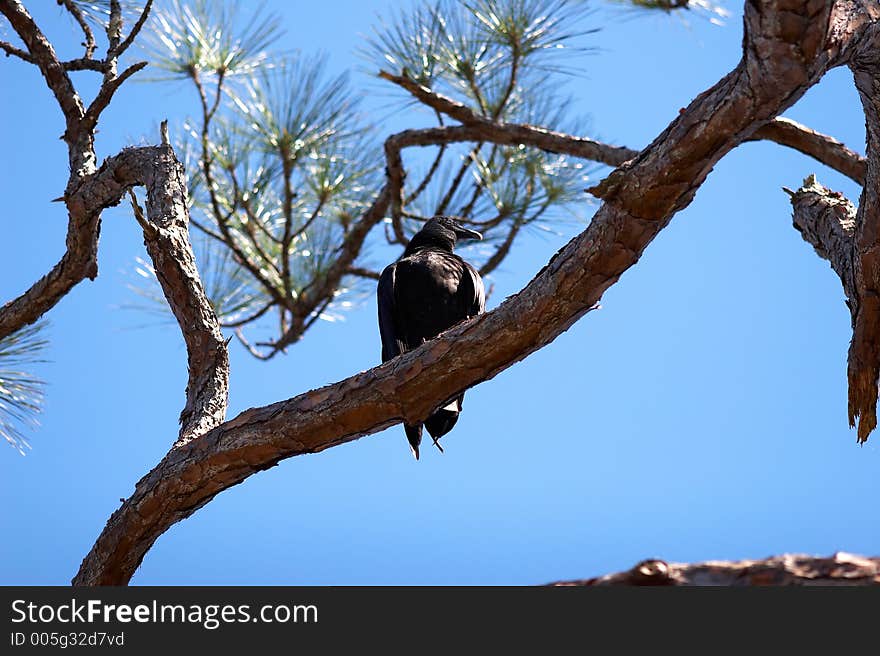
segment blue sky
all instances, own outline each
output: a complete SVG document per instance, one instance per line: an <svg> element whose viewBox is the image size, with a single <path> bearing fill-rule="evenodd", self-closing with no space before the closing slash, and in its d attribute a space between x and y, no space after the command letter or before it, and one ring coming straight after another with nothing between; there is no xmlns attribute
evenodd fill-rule
<svg viewBox="0 0 880 656"><path fill-rule="evenodd" d="M160 538L131 582L135 584L530 584L615 572L649 556L677 561L753 558L784 552L830 553L837 550L879 554L880 436L860 448L846 422L845 364L851 324L839 281L792 227L784 186L795 187L808 174L856 199L855 184L801 155L767 142L737 148L715 168L689 208L679 214L594 311L548 347L468 393L465 411L442 456L430 449L419 463L412 460L400 427L312 456L296 457L229 490ZM142 239L128 209L105 212L97 281L82 283L50 313L51 362L39 370L50 383L45 414L27 457L0 448L0 584L66 584L112 512L174 441L186 378L185 350L177 329L120 307L134 300L128 286L135 256L143 255ZM584 42L600 51L580 61L585 73L571 82L575 112L590 118L592 136L636 148L649 143L692 98L724 75L740 58L740 6L722 28L700 18L635 14L596 5L588 24L603 28ZM0 299L12 298L45 273L63 252L66 215L56 203L67 177L60 113L36 70L12 59L1 60L0 190L4 199ZM286 356L264 364L234 345L229 416L335 381L378 363L379 343L372 300L337 323L320 323ZM285 47L328 52L331 72L364 66L353 53L376 18L401 2L268 3L284 17ZM181 88L127 83L101 121L98 145L100 159L192 110L194 99ZM863 150L864 121L848 70L834 70L786 115ZM523 286L564 242L565 237L527 235L495 276L490 308ZM53 3L30 2L36 15L57 44L67 38L67 23ZM414 125L418 119L402 112L386 118L387 134ZM355 86L374 93L379 83L356 72Z"/></svg>

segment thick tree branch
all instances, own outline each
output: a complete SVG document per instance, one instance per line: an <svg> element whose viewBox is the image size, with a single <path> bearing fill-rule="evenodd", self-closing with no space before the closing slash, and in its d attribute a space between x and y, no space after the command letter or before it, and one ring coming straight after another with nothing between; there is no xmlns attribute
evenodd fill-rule
<svg viewBox="0 0 880 656"><path fill-rule="evenodd" d="M142 185L147 188L147 221L141 220L147 249L168 302L179 323L187 346L189 377L186 395L186 405L181 415L180 444L217 426L225 416L228 385L228 357L217 319L201 285L188 235L187 191L183 170L169 145L126 149L104 162L99 170L85 181L68 201L72 215L97 223L103 210L119 203L129 188ZM51 277L65 262L78 264L95 256L88 241L71 245L69 240L66 258L29 292L19 299L21 308L15 303L6 305L0 315L0 328L7 322L23 321L22 313L39 314L42 307L56 296L66 293L65 286L72 278ZM78 230L73 235L89 234L91 230Z"/></svg>
<svg viewBox="0 0 880 656"><path fill-rule="evenodd" d="M618 166L639 152L623 147L613 146L582 137L573 136L530 125L505 123L492 120L478 115L464 105L420 85L409 77L380 71L380 77L397 84L408 91L424 104L459 121L464 125L475 129L474 133L479 139L484 133L490 142L516 144L522 143L535 146L549 152L568 154L613 166ZM505 141L494 141L493 136ZM445 128L434 128L440 130Z"/></svg>
<svg viewBox="0 0 880 656"><path fill-rule="evenodd" d="M189 377L186 392L186 405L180 416L181 427L177 444L182 444L203 434L221 423L225 417L228 395L229 365L227 347L216 315L203 289L189 237L186 176L182 166L177 160L171 147L167 145L153 148L141 148L136 151L143 162L138 168L138 182L147 187L147 205L146 222L142 222L145 244L166 299L177 320L187 347Z"/></svg>
<svg viewBox="0 0 880 656"><path fill-rule="evenodd" d="M877 424L878 381L880 377L880 37L864 42L853 56L850 64L866 117L867 137L867 176L860 199L856 221L855 247L856 251L855 276L859 302L855 305L853 335L848 357L849 400L848 404L850 425L854 426L858 421L858 440L864 442Z"/></svg>
<svg viewBox="0 0 880 656"><path fill-rule="evenodd" d="M406 173L402 157L402 149L414 146L444 146L451 143L474 142L513 146L524 144L548 151L606 163L619 164L636 155L636 151L527 125L502 123L477 115L463 105L418 85L407 77L382 74L410 90L423 102L458 119L467 121L466 125L443 126L425 129L408 130L392 135L385 140L386 173L390 199L391 226L394 233L393 242L406 244L401 218L405 213L404 184ZM786 119L776 119L758 130L762 136L799 149L849 174L865 167L860 157L834 140ZM282 304L290 311L291 321L282 328L282 335L276 341L260 344L270 349L260 355L261 359L271 358L302 337L309 319L326 297L322 293L332 293L339 281L336 276L344 266L335 266L332 275L313 282L302 298L289 299ZM357 230L347 236L343 254L352 254L356 257L368 232ZM227 230L224 235L213 235L239 252L249 270L255 267L238 249ZM487 265L486 271L494 269L510 248L509 241ZM209 112L206 96L200 91L204 112ZM368 221L360 224L371 228L375 223ZM285 282L288 277L282 270L279 275ZM340 265L350 264L346 255ZM247 223L259 226L258 220ZM371 212L370 216L377 218L378 214ZM249 344L248 351L256 353ZM203 130L203 140L208 137ZM516 229L509 234L516 236ZM260 246L254 242L257 252Z"/></svg>
<svg viewBox="0 0 880 656"><path fill-rule="evenodd" d="M418 422L433 411L438 403L488 379L552 341L596 305L604 292L638 261L643 250L669 222L673 214L687 205L714 165L733 148L796 101L832 63L838 63L844 42L829 31L830 5L805 1L750 0L746 3L744 57L735 70L694 100L650 146L611 175L600 191L606 199L587 230L567 244L527 286L496 309L462 323L407 354L335 384L266 407L249 410L197 439L176 447L138 483L132 496L113 514L73 581L79 585L127 583L152 543L168 528L210 501L218 493L291 456L316 452L374 433L400 421Z"/></svg>
<svg viewBox="0 0 880 656"><path fill-rule="evenodd" d="M60 261L44 276L18 297L4 304L0 310L0 338L7 336L24 326L33 323L56 304L76 285L85 278L94 279L97 275L97 252L102 208L118 203L121 195L103 205L92 202L93 186L85 183L74 194L66 199L68 210L68 227L66 241L66 250Z"/></svg>
<svg viewBox="0 0 880 656"><path fill-rule="evenodd" d="M35 322L58 302L77 284L87 277L93 280L97 274L97 240L100 223L100 215L88 213L77 217L71 216L67 239L67 250L59 262L45 275L20 296L0 307L0 338L7 336L25 326Z"/></svg>
<svg viewBox="0 0 880 656"><path fill-rule="evenodd" d="M627 571L584 580L555 582L553 586L794 586L826 585L867 586L880 585L880 558L869 558L841 552L829 557L819 557L790 554L759 560L733 561L712 561L694 564L669 563L656 559L643 561Z"/></svg>
<svg viewBox="0 0 880 656"><path fill-rule="evenodd" d="M854 244L854 236L856 229L856 209L851 202L841 194L830 190L818 183L815 176L811 175L804 182L803 186L795 192L790 192L793 209L793 225L801 234L805 241L812 245L819 256L829 261L833 270L841 279L848 305L855 315L858 298L855 279Z"/></svg>
<svg viewBox="0 0 880 656"><path fill-rule="evenodd" d="M463 123L468 129L458 126L420 130L425 141L432 136L440 143L479 140L505 145L526 144L552 153L565 154L618 167L639 152L628 148L611 145L585 138L552 131L541 127L492 121L476 114L463 104L420 85L406 76L392 74L382 71L379 76L404 88L425 104ZM795 149L840 172L860 184L864 184L865 159L832 137L819 133L788 118L776 118L758 129L748 140L767 140ZM427 145L427 143L413 143L408 145ZM444 129L461 131L444 132Z"/></svg>
<svg viewBox="0 0 880 656"><path fill-rule="evenodd" d="M225 417L228 389L228 359L227 350L216 315L205 294L198 273L188 233L187 191L185 174L170 145L165 145L128 148L103 163L99 171L81 189L81 202L97 212L120 201L127 190L134 186L145 186L147 191L146 217L136 215L144 231L145 245L168 303L180 326L187 348L189 377L186 392L186 404L180 416L181 428L177 444L183 444L220 424Z"/></svg>
<svg viewBox="0 0 880 656"><path fill-rule="evenodd" d="M794 149L813 158L850 178L862 186L865 182L866 159L834 138L817 132L788 118L780 117L757 130L753 136L752 140L768 140Z"/></svg>
<svg viewBox="0 0 880 656"><path fill-rule="evenodd" d="M38 66L47 84L61 107L66 118L71 122L82 116L83 106L70 80L60 63L51 44L36 24L24 6L17 0L0 0L0 11L6 18L27 47L31 60Z"/></svg>

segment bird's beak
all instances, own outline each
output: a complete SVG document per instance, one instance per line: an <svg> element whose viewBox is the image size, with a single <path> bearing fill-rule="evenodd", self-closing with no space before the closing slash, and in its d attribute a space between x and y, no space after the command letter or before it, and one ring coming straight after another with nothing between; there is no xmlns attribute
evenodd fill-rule
<svg viewBox="0 0 880 656"><path fill-rule="evenodd" d="M455 234L458 239L465 239L482 240L482 236L481 233L459 226L455 227Z"/></svg>

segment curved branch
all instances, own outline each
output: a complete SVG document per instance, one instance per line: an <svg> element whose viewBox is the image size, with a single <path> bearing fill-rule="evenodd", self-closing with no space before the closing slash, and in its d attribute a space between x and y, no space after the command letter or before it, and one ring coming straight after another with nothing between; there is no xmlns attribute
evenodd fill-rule
<svg viewBox="0 0 880 656"><path fill-rule="evenodd" d="M290 456L313 453L371 434L401 421L418 422L432 412L439 399L449 398L498 373L554 340L597 304L603 293L637 262L645 248L669 222L673 214L687 205L714 165L755 130L796 101L821 75L840 46L834 39L825 47L830 7L807 4L787 1L783 10L774 0L751 0L745 5L745 56L736 69L708 91L697 97L649 147L613 174L603 189L607 197L587 229L561 249L525 288L492 311L462 323L407 354L335 384L266 407L249 410L195 440L176 447L138 483L132 496L113 514L73 581L76 585L126 584L154 541L174 523L192 514L222 491Z"/></svg>
<svg viewBox="0 0 880 656"><path fill-rule="evenodd" d="M504 240L486 262L480 268L478 273L482 276L486 276L494 271L506 257L510 250L517 235L522 227L522 223L518 220L514 220Z"/></svg>
<svg viewBox="0 0 880 656"><path fill-rule="evenodd" d="M145 156L138 182L147 187L147 221L140 220L144 231L144 242L165 297L179 324L187 349L189 376L186 391L186 404L180 416L181 427L177 444L184 444L220 424L225 417L228 395L229 362L226 342L221 334L219 322L202 286L188 232L187 186L185 172L169 145L138 149L139 155Z"/></svg>
<svg viewBox="0 0 880 656"><path fill-rule="evenodd" d="M378 271L374 271L370 269L359 267L350 267L347 273L358 277L378 281L380 277L380 273Z"/></svg>
<svg viewBox="0 0 880 656"><path fill-rule="evenodd" d="M96 42L92 31L87 21L77 5L73 0L61 0L58 4L62 4L73 17L80 27L83 33L85 40L84 44L85 50L84 58L90 59L96 48Z"/></svg>
<svg viewBox="0 0 880 656"><path fill-rule="evenodd" d="M847 176L860 185L865 185L866 159L850 149L834 138L817 132L788 118L780 117L757 130L751 140L769 140L796 150L807 155Z"/></svg>
<svg viewBox="0 0 880 656"><path fill-rule="evenodd" d="M463 104L420 85L404 75L395 75L382 71L379 75L407 90L423 103L457 120L471 129L466 138L453 138L438 143L457 141L482 140L504 145L526 144L554 153L570 155L618 167L639 152L625 147L614 146L586 138L561 133L537 126L492 121L473 112ZM865 159L832 137L817 132L790 119L779 117L758 128L748 140L767 140L795 149L840 172L860 184L865 184Z"/></svg>
<svg viewBox="0 0 880 656"><path fill-rule="evenodd" d="M93 185L96 166L94 147L94 129L99 115L120 85L146 64L135 64L115 78L115 60L110 57L99 65L106 75L97 96L87 112L66 70L78 70L80 66L71 61L63 65L58 59L52 46L19 0L0 0L0 11L8 20L28 49L28 58L37 65L60 107L65 118L66 128L63 137L68 146L70 174L63 199L68 208L68 224L65 253L57 264L26 291L0 308L0 339L35 321L56 304L75 286L85 278L94 279L97 275L97 257L101 212L106 207L118 204L124 189L98 202L90 196L97 191ZM81 62L90 61L93 39L88 39L86 56ZM67 3L75 18L83 25L75 5ZM81 66L91 68L92 63Z"/></svg>
<svg viewBox="0 0 880 656"><path fill-rule="evenodd" d="M69 219L66 243L67 249L59 262L24 293L0 307L0 340L25 326L34 323L46 312L53 307L75 286L85 278L94 280L97 275L97 252L100 223L100 210L92 211L76 202L75 197L69 204Z"/></svg>
<svg viewBox="0 0 880 656"><path fill-rule="evenodd" d="M187 346L189 375L185 407L181 415L180 443L191 439L218 425L225 416L228 381L228 357L217 319L201 285L188 235L187 191L183 170L169 145L127 148L104 162L98 172L88 178L68 201L72 217L81 216L97 225L103 210L120 202L127 190L136 185L147 187L147 218L138 217L144 230L145 244L168 302L179 323ZM63 275L73 264L85 268L96 255L97 240L71 243L71 238L98 233L90 229L75 229L68 237L68 251L60 264L23 296L4 307L0 315L0 330L32 316L36 319L51 301L59 299L79 280L73 274Z"/></svg>
<svg viewBox="0 0 880 656"><path fill-rule="evenodd" d="M530 125L499 122L478 115L464 105L424 87L405 75L394 75L385 71L380 71L379 76L400 86L410 92L421 102L469 127L484 130L486 135L501 135L510 141L504 143L522 143L534 145L550 152L569 154L614 166L618 166L636 155L638 151L623 147L613 146L582 137L577 137ZM440 131L445 128L433 128Z"/></svg>

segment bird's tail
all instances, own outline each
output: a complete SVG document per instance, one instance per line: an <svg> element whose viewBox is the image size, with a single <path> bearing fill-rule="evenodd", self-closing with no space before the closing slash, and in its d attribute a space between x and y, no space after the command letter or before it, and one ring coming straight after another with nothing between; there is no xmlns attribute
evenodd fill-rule
<svg viewBox="0 0 880 656"><path fill-rule="evenodd" d="M419 447L422 439L423 425L419 424L414 425L404 424L405 432L412 452L416 460L419 460Z"/></svg>
<svg viewBox="0 0 880 656"><path fill-rule="evenodd" d="M436 446L442 450L438 441L441 437L450 432L457 422L462 408L463 395L461 395L445 406L437 410L429 417L425 421L425 426L432 437Z"/></svg>

